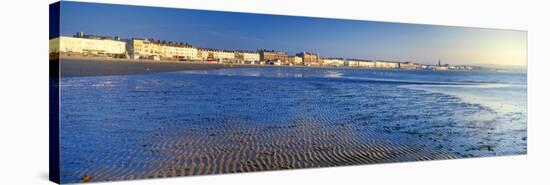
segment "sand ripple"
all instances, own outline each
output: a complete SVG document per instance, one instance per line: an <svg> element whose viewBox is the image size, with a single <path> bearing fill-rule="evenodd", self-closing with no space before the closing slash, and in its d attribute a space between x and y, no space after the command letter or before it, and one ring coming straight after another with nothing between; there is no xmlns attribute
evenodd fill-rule
<svg viewBox="0 0 550 185"><path fill-rule="evenodd" d="M524 132L526 128L519 127L504 132L498 127L499 123L524 121L524 115L500 115L483 106L465 103L458 98L441 94L405 88L398 88L392 83L363 83L302 78L230 77L173 73L112 77L92 77L64 79L62 93L61 154L63 182L79 182L84 176L90 176L93 181L103 181L263 171L410 161L415 161L524 153L522 146L526 146ZM520 146L520 150L511 150L506 146ZM108 81L109 87L95 85ZM487 119L476 119L485 114Z"/></svg>

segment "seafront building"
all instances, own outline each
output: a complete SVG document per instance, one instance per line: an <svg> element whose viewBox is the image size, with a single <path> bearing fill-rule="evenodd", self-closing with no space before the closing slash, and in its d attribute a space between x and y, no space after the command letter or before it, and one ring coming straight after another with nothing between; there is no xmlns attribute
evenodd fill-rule
<svg viewBox="0 0 550 185"><path fill-rule="evenodd" d="M323 60L323 65L326 66L339 67L344 66L345 61L344 60L343 58L322 58Z"/></svg>
<svg viewBox="0 0 550 185"><path fill-rule="evenodd" d="M441 64L441 60L438 60L438 64L435 66L431 66L431 69L434 70L449 70L449 67L451 67L447 64L443 65Z"/></svg>
<svg viewBox="0 0 550 185"><path fill-rule="evenodd" d="M239 51L235 51L235 61L238 63L245 63L244 57L244 53Z"/></svg>
<svg viewBox="0 0 550 185"><path fill-rule="evenodd" d="M301 57L297 56L289 56L288 58L290 66L291 65L303 65L303 62Z"/></svg>
<svg viewBox="0 0 550 185"><path fill-rule="evenodd" d="M258 52L248 51L235 51L235 60L236 60L240 63L254 64L260 61L260 55Z"/></svg>
<svg viewBox="0 0 550 185"><path fill-rule="evenodd" d="M459 70L472 70L475 68L472 66L458 65L460 66L454 66L454 68L452 69Z"/></svg>
<svg viewBox="0 0 550 185"><path fill-rule="evenodd" d="M319 57L317 61L317 63L313 63L310 65L316 66L320 66L324 65L324 59L320 57Z"/></svg>
<svg viewBox="0 0 550 185"><path fill-rule="evenodd" d="M196 58L199 60L201 60L205 61L209 59L209 58L213 59L213 57L210 51L210 49L204 48L199 48L198 47L197 52Z"/></svg>
<svg viewBox="0 0 550 185"><path fill-rule="evenodd" d="M160 60L161 53L162 49L159 44L154 43L154 41L150 41L149 39L137 39L135 38L128 41L128 49L130 58L135 59L145 59Z"/></svg>
<svg viewBox="0 0 550 185"><path fill-rule="evenodd" d="M318 55L314 53L304 51L295 55L298 56L302 58L303 65L309 66L314 65L320 65L323 63L320 60Z"/></svg>
<svg viewBox="0 0 550 185"><path fill-rule="evenodd" d="M199 48L197 49L196 58L198 60L216 62L231 63L238 62L242 60L244 60L244 55L240 54L238 54L234 51L216 49L208 48Z"/></svg>
<svg viewBox="0 0 550 185"><path fill-rule="evenodd" d="M432 66L431 69L434 70L440 71L443 70L449 70L449 66L447 65L443 65L441 66Z"/></svg>
<svg viewBox="0 0 550 185"><path fill-rule="evenodd" d="M412 62L402 62L404 63L399 63L399 68L402 69L416 69L420 67L420 65Z"/></svg>
<svg viewBox="0 0 550 185"><path fill-rule="evenodd" d="M153 39L140 39L134 38L128 41L128 48L129 54L132 59L137 59L168 60L197 60L197 49L188 44L182 43L178 43L162 41L158 41Z"/></svg>
<svg viewBox="0 0 550 185"><path fill-rule="evenodd" d="M233 51L209 48L196 48L189 44L181 42L163 41L152 39L143 39L135 38L123 40L118 37L91 35L87 35L82 32L78 32L71 37L67 36L61 36L57 38L53 38L49 40L50 52L51 56L59 55L78 56L96 56L105 57L156 60L189 61L204 61L222 63L285 65L321 66L338 67L365 68L388 69L404 69L443 70L483 70L483 67L462 65L456 66L446 64L442 65L440 60L436 65L423 65L412 62L403 62L379 60L350 59L338 58L321 58L318 53L306 52L300 52L293 56L281 51L267 50L250 51L242 50Z"/></svg>
<svg viewBox="0 0 550 185"><path fill-rule="evenodd" d="M289 60L288 61L289 56L286 53L272 50L260 50L259 52L260 60L269 63L275 63L288 64Z"/></svg>
<svg viewBox="0 0 550 185"><path fill-rule="evenodd" d="M351 67L364 68L368 68L387 69L396 69L400 67L400 63L398 62L391 61L373 60L353 59L348 59L345 64L345 66Z"/></svg>
<svg viewBox="0 0 550 185"><path fill-rule="evenodd" d="M183 44L168 44L166 45L161 45L161 57L168 59L177 60L196 60L197 58L197 52L198 50L189 45Z"/></svg>
<svg viewBox="0 0 550 185"><path fill-rule="evenodd" d="M235 59L235 53L234 51L222 50L214 50L212 51L211 51L213 58L223 62L225 61L226 62L234 61Z"/></svg>
<svg viewBox="0 0 550 185"><path fill-rule="evenodd" d="M260 56L258 52L244 52L242 53L243 55L244 61L249 62L255 63L256 62L260 61Z"/></svg>
<svg viewBox="0 0 550 185"><path fill-rule="evenodd" d="M375 63L375 68L386 69L392 69L399 68L399 64L398 62L390 61L385 61L378 60L374 61Z"/></svg>
<svg viewBox="0 0 550 185"><path fill-rule="evenodd" d="M50 53L63 53L83 55L111 56L120 55L126 55L126 43L122 41L117 37L104 37L92 35L84 35L83 32L72 37L61 36L57 38L50 39L49 41ZM80 37L75 37L78 35Z"/></svg>
<svg viewBox="0 0 550 185"><path fill-rule="evenodd" d="M345 64L345 66L351 67L366 68L375 68L375 62L370 60L356 59L348 59Z"/></svg>

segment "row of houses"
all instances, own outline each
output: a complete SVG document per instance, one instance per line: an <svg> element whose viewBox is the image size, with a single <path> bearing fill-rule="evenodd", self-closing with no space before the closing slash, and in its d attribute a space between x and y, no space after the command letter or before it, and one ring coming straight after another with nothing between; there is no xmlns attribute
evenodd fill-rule
<svg viewBox="0 0 550 185"><path fill-rule="evenodd" d="M417 69L420 65L416 63L410 62L398 62L394 61L376 60L351 59L349 59L345 61L344 65L349 67L366 68L370 68L391 69L398 68L403 69Z"/></svg>
<svg viewBox="0 0 550 185"><path fill-rule="evenodd" d="M86 35L81 32L79 32L72 37L62 36L56 38L50 39L49 44L51 53L64 53L77 55L94 56L99 56L122 57L133 59L168 60L212 60L234 62L241 62L243 61L256 62L261 60L259 52L247 51L233 51L205 48L197 48L187 43L163 41L152 39L145 39L135 38L124 40L117 37L106 37L91 35Z"/></svg>
<svg viewBox="0 0 550 185"><path fill-rule="evenodd" d="M86 35L82 32L78 32L72 37L61 36L50 40L50 52L59 53L65 53L83 55L93 55L117 57L135 59L164 60L189 61L207 61L225 63L269 64L274 65L293 65L316 66L348 67L355 68L374 68L391 69L395 68L406 69L418 69L427 68L435 70L446 70L450 67L439 64L436 66L425 66L411 62L402 62L379 60L347 59L341 58L326 58L320 57L318 53L306 52L301 52L294 55L290 55L284 52L264 49L256 51L239 50L235 51L206 48L200 48L194 47L190 44L181 42L162 41L153 39L145 39L135 38L123 40L118 37L109 37L93 35Z"/></svg>
<svg viewBox="0 0 550 185"><path fill-rule="evenodd" d="M125 41L127 48L126 52L129 58L136 59L146 59L159 60L163 59L168 60L172 59L175 60L192 60L196 59L197 53L197 49L186 43L178 43L162 41L151 39L140 39L135 38Z"/></svg>
<svg viewBox="0 0 550 185"><path fill-rule="evenodd" d="M265 63L298 64L302 64L302 58L289 55L283 52L266 50L252 51L240 50L234 51L206 48L196 48L189 44L185 43L135 38L123 40L118 37L107 37L92 35L86 35L82 32L77 32L73 37L64 36L54 38L49 41L51 53L65 53L78 55L103 56L115 56L136 59L165 60L194 60L226 62L241 62L256 63L262 61Z"/></svg>

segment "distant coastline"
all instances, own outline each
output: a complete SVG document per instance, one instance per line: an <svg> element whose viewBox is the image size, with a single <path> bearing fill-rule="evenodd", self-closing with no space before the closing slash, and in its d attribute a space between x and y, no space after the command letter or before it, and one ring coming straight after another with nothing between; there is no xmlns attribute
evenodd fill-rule
<svg viewBox="0 0 550 185"><path fill-rule="evenodd" d="M205 61L189 61L155 60L132 59L105 57L77 56L65 55L61 55L58 57L50 57L50 62L59 62L59 73L61 77L72 77L95 76L122 75L128 75L152 73L167 72L194 70L214 70L230 68L254 68L259 67L263 68L267 67L276 68L307 68L330 69L377 70L369 68L345 67L315 66L289 66L283 65L279 66L273 65L247 64L214 63ZM408 70L406 69L384 69L387 70Z"/></svg>

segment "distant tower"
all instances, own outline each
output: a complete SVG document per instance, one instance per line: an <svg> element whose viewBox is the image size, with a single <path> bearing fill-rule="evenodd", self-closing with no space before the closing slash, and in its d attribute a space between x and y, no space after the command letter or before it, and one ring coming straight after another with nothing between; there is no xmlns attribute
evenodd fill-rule
<svg viewBox="0 0 550 185"><path fill-rule="evenodd" d="M85 37L84 36L84 32L76 32L76 35L74 36L81 38Z"/></svg>
<svg viewBox="0 0 550 185"><path fill-rule="evenodd" d="M316 58L316 63L319 64L319 59L320 55L319 57L319 52L317 49Z"/></svg>
<svg viewBox="0 0 550 185"><path fill-rule="evenodd" d="M305 49L302 53L302 61L303 65L305 65L309 64L310 61L308 60L306 60L306 53Z"/></svg>
<svg viewBox="0 0 550 185"><path fill-rule="evenodd" d="M441 66L441 62L439 58L438 61L438 66Z"/></svg>

